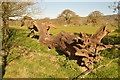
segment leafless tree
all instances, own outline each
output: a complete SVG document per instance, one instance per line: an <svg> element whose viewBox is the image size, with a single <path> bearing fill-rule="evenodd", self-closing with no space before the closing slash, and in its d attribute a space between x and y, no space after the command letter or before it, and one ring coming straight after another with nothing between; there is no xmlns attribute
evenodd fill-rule
<svg viewBox="0 0 120 80"><path fill-rule="evenodd" d="M92 23L94 26L102 22L103 18L103 13L102 13L99 11L95 11L91 13L88 15L88 21L87 19L88 23Z"/></svg>
<svg viewBox="0 0 120 80"><path fill-rule="evenodd" d="M117 16L118 16L116 20L117 22L118 20L118 30L116 31L120 32L120 1L116 1L118 2L114 2L113 5L107 7L114 9L113 10L114 13L117 12Z"/></svg>
<svg viewBox="0 0 120 80"><path fill-rule="evenodd" d="M68 24L72 23L71 22L72 17L75 17L76 15L74 12L68 9L64 10L57 18L62 19Z"/></svg>
<svg viewBox="0 0 120 80"><path fill-rule="evenodd" d="M0 15L1 15L3 26L2 24L3 28L2 26L3 37L3 41L7 39L9 36L9 18L12 17L18 17L22 15L27 13L27 8L32 5L36 3L30 2L1 2L0 4L1 8Z"/></svg>

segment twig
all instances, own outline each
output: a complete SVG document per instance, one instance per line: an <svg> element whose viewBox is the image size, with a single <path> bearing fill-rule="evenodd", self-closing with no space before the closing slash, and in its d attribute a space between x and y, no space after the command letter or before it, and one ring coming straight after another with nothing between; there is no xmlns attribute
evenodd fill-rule
<svg viewBox="0 0 120 80"><path fill-rule="evenodd" d="M73 79L77 79L79 76L81 76L80 78L85 78L85 76L86 76L93 71L98 69L102 67L105 67L111 64L113 61L118 60L119 58L112 59L111 61L109 61L109 63L105 65L100 65L100 66L98 66L97 68L85 71L79 75L76 78ZM84 75L83 75L84 74ZM82 75L82 76L81 75Z"/></svg>

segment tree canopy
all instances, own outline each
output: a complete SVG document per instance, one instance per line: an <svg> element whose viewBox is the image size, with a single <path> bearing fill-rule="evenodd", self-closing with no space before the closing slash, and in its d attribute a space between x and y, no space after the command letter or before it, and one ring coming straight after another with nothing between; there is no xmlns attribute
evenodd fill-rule
<svg viewBox="0 0 120 80"><path fill-rule="evenodd" d="M101 23L101 20L103 20L103 13L102 13L99 11L95 11L91 12L88 16L88 23L92 23L94 25Z"/></svg>
<svg viewBox="0 0 120 80"><path fill-rule="evenodd" d="M71 20L74 16L74 18L79 16L75 14L76 13L68 9L65 10L56 18L62 19L68 24L72 23L71 22Z"/></svg>

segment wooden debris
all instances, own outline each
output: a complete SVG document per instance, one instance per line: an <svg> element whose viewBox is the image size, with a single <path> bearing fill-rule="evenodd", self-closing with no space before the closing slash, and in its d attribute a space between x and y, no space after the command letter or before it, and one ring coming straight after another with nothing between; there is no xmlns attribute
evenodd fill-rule
<svg viewBox="0 0 120 80"><path fill-rule="evenodd" d="M95 67L92 65L102 59L101 58L101 57L99 52L97 51L102 50L113 47L113 45L105 45L101 43L102 38L110 32L111 31L106 30L106 26L102 26L96 33L90 36L87 35L83 33L80 33L79 36L73 35L75 34L70 34L63 31L61 31L58 35L54 36L49 35L48 31L50 26L49 24L39 24L36 22L34 22L34 23L37 28L39 32L39 40L40 44L46 45L47 46L51 49L57 49L55 50L60 51L66 53L66 55L67 55L73 58L74 59L76 59L79 64L79 65L84 66L89 70L89 69L93 69Z"/></svg>
<svg viewBox="0 0 120 80"><path fill-rule="evenodd" d="M21 24L21 27L25 25L25 20L29 20L29 25L27 26L29 30L30 30L29 37L31 37L31 38L35 36L35 31L38 32L39 30L38 29L40 29L41 27L38 27L38 25L41 25L42 26L42 25L45 25L44 28L41 29L44 30L44 31L47 30L48 33L49 29L52 27L52 28L56 28L56 26L51 23L40 23L39 20L26 19L26 18L24 18L21 20L22 24ZM45 29L45 30L44 29Z"/></svg>

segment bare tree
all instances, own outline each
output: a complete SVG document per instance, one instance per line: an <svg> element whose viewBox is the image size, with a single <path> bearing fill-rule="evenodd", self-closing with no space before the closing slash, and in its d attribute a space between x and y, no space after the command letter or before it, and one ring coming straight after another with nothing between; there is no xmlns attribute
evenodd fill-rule
<svg viewBox="0 0 120 80"><path fill-rule="evenodd" d="M2 38L2 50L4 51L4 55L2 55L3 60L1 61L3 61L2 64L2 76L0 76L1 77L3 77L5 73L5 69L7 65L8 61L7 63L7 57L8 57L10 53L9 54L9 49L10 45L9 44L5 45L10 36L9 25L10 16L11 17L19 17L25 14L27 14L27 11L28 7L36 3L30 2L0 2L0 16L1 14L0 19L2 23L2 35L3 33ZM1 40L1 35L0 38Z"/></svg>
<svg viewBox="0 0 120 80"><path fill-rule="evenodd" d="M94 26L102 22L103 17L103 13L102 13L99 11L95 11L91 13L88 15L88 21L87 19L88 23L92 23Z"/></svg>
<svg viewBox="0 0 120 80"><path fill-rule="evenodd" d="M76 15L74 12L68 9L64 10L58 17L60 19L62 19L68 24L72 23L71 22L72 17L75 17Z"/></svg>
<svg viewBox="0 0 120 80"><path fill-rule="evenodd" d="M117 30L120 34L120 1L116 2L114 2L113 5L107 7L114 9L113 10L114 13L117 12L117 17L118 15L117 19L115 19L118 23L118 30Z"/></svg>
<svg viewBox="0 0 120 80"><path fill-rule="evenodd" d="M2 27L3 25L2 29L3 35L3 41L7 39L9 36L9 18L12 17L16 17L17 16L18 17L24 14L26 14L27 10L28 7L36 3L30 2L1 2L0 5L2 9L1 8L0 14L2 18L3 23Z"/></svg>
<svg viewBox="0 0 120 80"><path fill-rule="evenodd" d="M119 15L120 13L120 1L117 2L114 2L113 5L107 7L114 9L113 10L113 12L116 12L117 11Z"/></svg>
<svg viewBox="0 0 120 80"><path fill-rule="evenodd" d="M71 18L71 23L76 26L80 26L81 24L81 19L79 15L75 15L75 16Z"/></svg>

